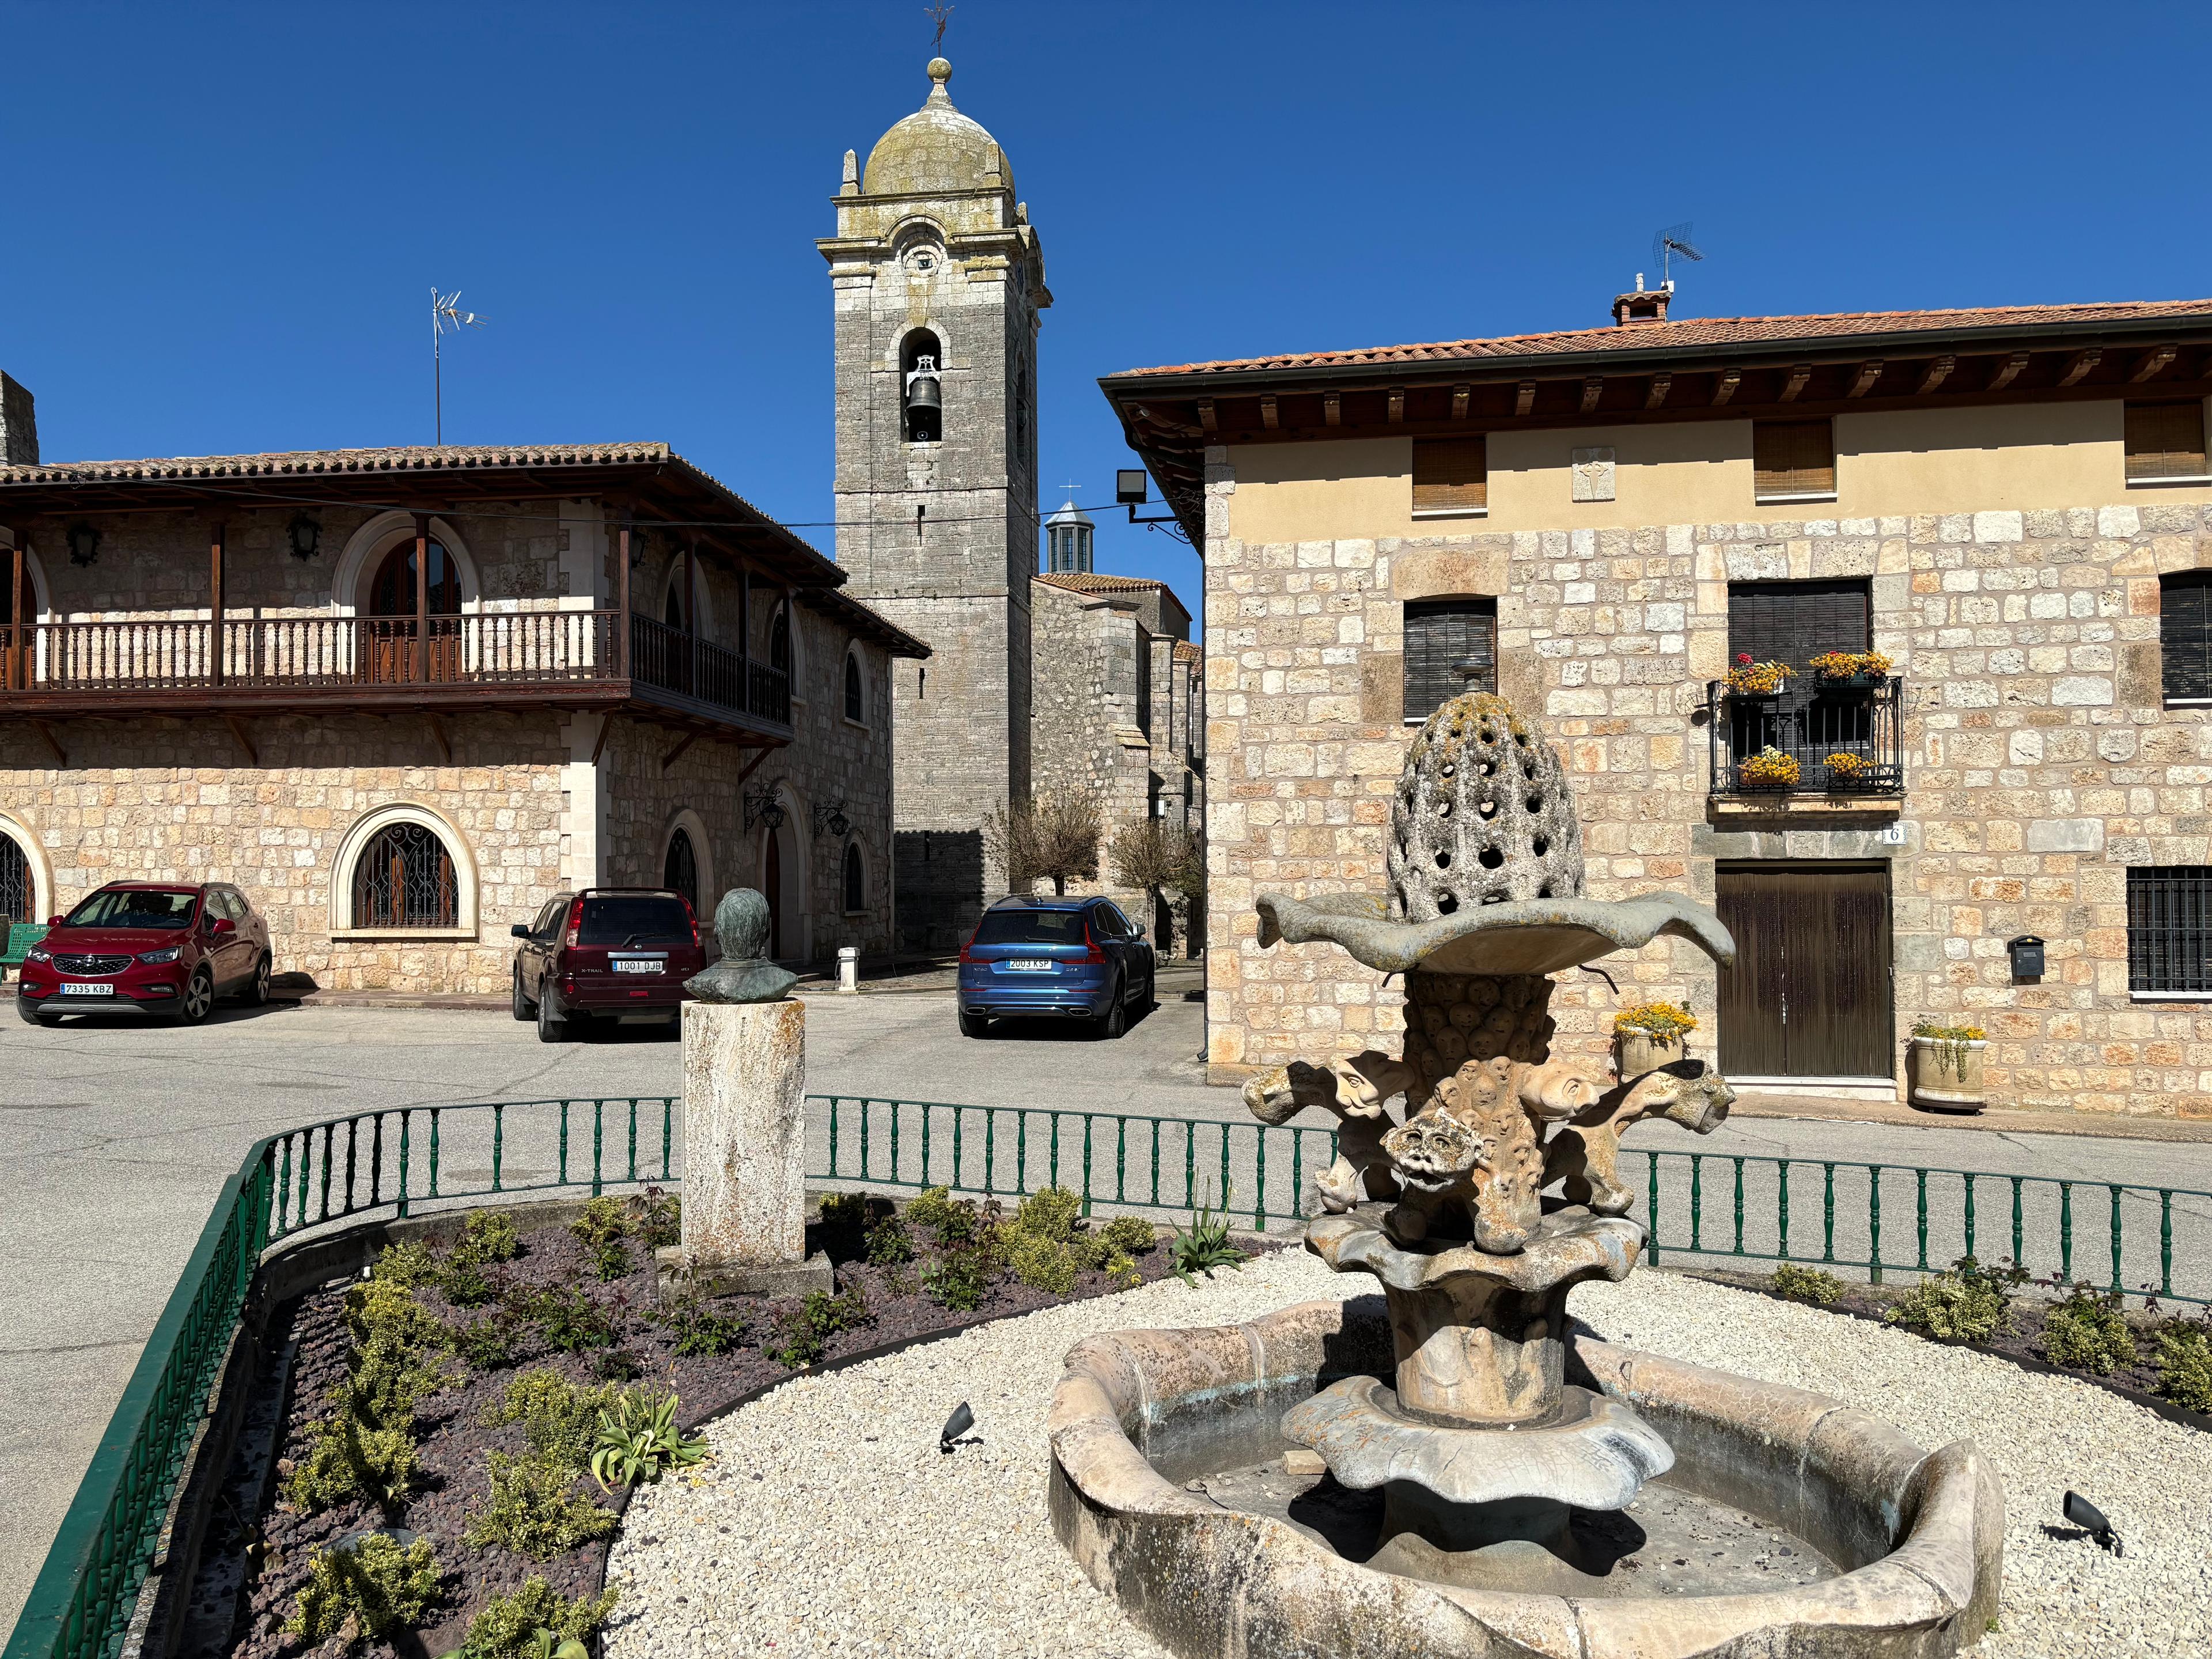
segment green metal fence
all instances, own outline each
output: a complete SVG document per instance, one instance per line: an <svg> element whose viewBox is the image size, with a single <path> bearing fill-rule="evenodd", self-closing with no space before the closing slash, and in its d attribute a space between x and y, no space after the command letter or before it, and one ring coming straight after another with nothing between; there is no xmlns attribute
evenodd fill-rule
<svg viewBox="0 0 2212 1659"><path fill-rule="evenodd" d="M354 1114L258 1141L228 1180L125 1390L8 1644L3 1659L113 1659L152 1560L179 1477L264 1247L280 1240L381 1215L402 1217L498 1198L680 1182L680 1139L674 1099L643 1096L401 1109ZM1869 1273L1930 1270L1963 1255L2013 1258L2039 1274L2093 1275L2112 1288L2198 1304L2212 1297L2212 1193L1908 1166L1662 1152L1624 1154L1622 1174L1643 1193L1651 1261L1686 1255L1824 1264ZM810 1097L808 1178L849 1186L908 1188L942 1184L965 1194L1013 1200L1049 1184L1071 1188L1091 1207L1181 1212L1209 1203L1261 1229L1297 1218L1308 1176L1334 1161L1336 1135L1328 1128L836 1096Z"/></svg>

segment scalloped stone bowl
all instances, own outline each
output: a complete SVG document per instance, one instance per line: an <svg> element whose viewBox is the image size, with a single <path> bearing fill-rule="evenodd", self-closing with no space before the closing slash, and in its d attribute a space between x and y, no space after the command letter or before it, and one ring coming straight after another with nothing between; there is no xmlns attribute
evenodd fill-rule
<svg viewBox="0 0 2212 1659"><path fill-rule="evenodd" d="M1470 1581L1418 1538L1366 1546L1372 1565L1332 1548L1322 1481L1279 1516L1192 1487L1232 1492L1235 1477L1207 1480L1215 1472L1282 1466L1282 1413L1342 1380L1387 1373L1394 1350L1381 1297L1299 1304L1242 1326L1127 1332L1089 1339L1072 1350L1051 1406L1050 1510L1057 1534L1092 1580L1171 1652L1216 1659L1332 1656L1542 1656L1544 1659L1727 1659L1949 1655L1980 1638L1997 1608L2003 1523L2002 1489L1970 1442L1927 1451L1882 1421L1827 1399L1578 1337L1571 1346L1577 1381L1650 1423L1674 1450L1674 1467L1652 1491L1698 1521L1731 1514L1766 1537L1802 1540L1792 1562L1824 1557L1826 1577L1779 1583L1768 1559L1692 1563L1673 1594L1648 1594L1644 1574L1570 1570L1536 1544L1513 1543Z"/></svg>

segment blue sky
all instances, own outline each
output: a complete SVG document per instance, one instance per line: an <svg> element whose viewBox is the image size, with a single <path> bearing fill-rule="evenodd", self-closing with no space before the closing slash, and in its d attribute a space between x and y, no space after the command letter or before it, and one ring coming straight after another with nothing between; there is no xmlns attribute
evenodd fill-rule
<svg viewBox="0 0 2212 1659"><path fill-rule="evenodd" d="M1796 6L957 3L945 43L956 102L999 137L1042 239L1054 303L1040 343L1042 476L1084 483L1103 568L1164 577L1196 600L1196 559L1164 534L1113 524L1112 470L1127 460L1096 377L1142 363L1591 325L1649 258L1655 228L1688 219L1709 258L1682 273L1678 315L1876 309L2212 295L2203 65L2212 53L2212 9L2199 6ZM37 393L44 454L51 460L428 441L428 290L441 283L492 319L448 352L446 436L456 443L662 438L830 549L830 289L812 240L830 231L841 158L921 102L932 27L918 0L799 5L125 6L0 0L8 94L0 100L0 365Z"/></svg>

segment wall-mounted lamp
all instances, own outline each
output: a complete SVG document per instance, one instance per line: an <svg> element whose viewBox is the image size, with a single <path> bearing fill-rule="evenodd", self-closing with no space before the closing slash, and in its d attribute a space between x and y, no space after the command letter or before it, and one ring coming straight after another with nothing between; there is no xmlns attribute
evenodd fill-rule
<svg viewBox="0 0 2212 1659"><path fill-rule="evenodd" d="M852 827L844 810L845 803L842 799L833 803L815 803L812 811L814 830L817 836L826 826L833 837L842 838Z"/></svg>
<svg viewBox="0 0 2212 1659"><path fill-rule="evenodd" d="M773 831L780 828L785 820L785 811L776 796L777 785L773 784L747 793L744 799L744 826L748 831L757 821Z"/></svg>
<svg viewBox="0 0 2212 1659"><path fill-rule="evenodd" d="M303 561L313 559L318 553L321 527L319 521L302 512L293 518L287 527L292 556Z"/></svg>
<svg viewBox="0 0 2212 1659"><path fill-rule="evenodd" d="M90 524L81 521L68 530L67 535L71 564L88 568L95 562L102 532Z"/></svg>
<svg viewBox="0 0 2212 1659"><path fill-rule="evenodd" d="M1131 525L1174 524L1178 522L1172 512L1165 515L1152 517L1139 517L1138 507L1148 504L1148 475L1146 469L1116 469L1116 504L1125 507Z"/></svg>

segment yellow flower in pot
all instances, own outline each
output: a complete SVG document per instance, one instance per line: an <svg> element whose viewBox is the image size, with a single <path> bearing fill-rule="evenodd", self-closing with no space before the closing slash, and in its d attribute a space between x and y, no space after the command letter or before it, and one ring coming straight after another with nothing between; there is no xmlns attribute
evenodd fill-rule
<svg viewBox="0 0 2212 1659"><path fill-rule="evenodd" d="M1885 679L1892 672L1893 661L1885 653L1871 651L1860 653L1829 652L1810 658L1808 665L1822 684L1871 683Z"/></svg>
<svg viewBox="0 0 2212 1659"><path fill-rule="evenodd" d="M1951 1111L1980 1111L1986 1102L1983 1058L1987 1045L1983 1027L1923 1019L1914 1024L1908 1054L1908 1080L1912 1103Z"/></svg>
<svg viewBox="0 0 2212 1659"><path fill-rule="evenodd" d="M1768 788L1790 788L1796 787L1801 776L1801 766L1796 758L1770 745L1740 763L1738 769L1740 781L1747 787Z"/></svg>
<svg viewBox="0 0 2212 1659"><path fill-rule="evenodd" d="M1618 1075L1623 1079L1632 1078L1684 1059L1686 1037L1699 1024L1686 1005L1662 1002L1637 1004L1620 1010L1614 1017Z"/></svg>
<svg viewBox="0 0 2212 1659"><path fill-rule="evenodd" d="M1831 788L1852 788L1867 781L1875 770L1875 763L1868 757L1850 751L1837 751L1826 757L1824 763Z"/></svg>
<svg viewBox="0 0 2212 1659"><path fill-rule="evenodd" d="M1735 665L1725 673L1724 681L1730 694L1741 696L1767 696L1780 693L1785 680L1796 674L1794 669L1778 661L1754 661L1748 653L1738 653Z"/></svg>

